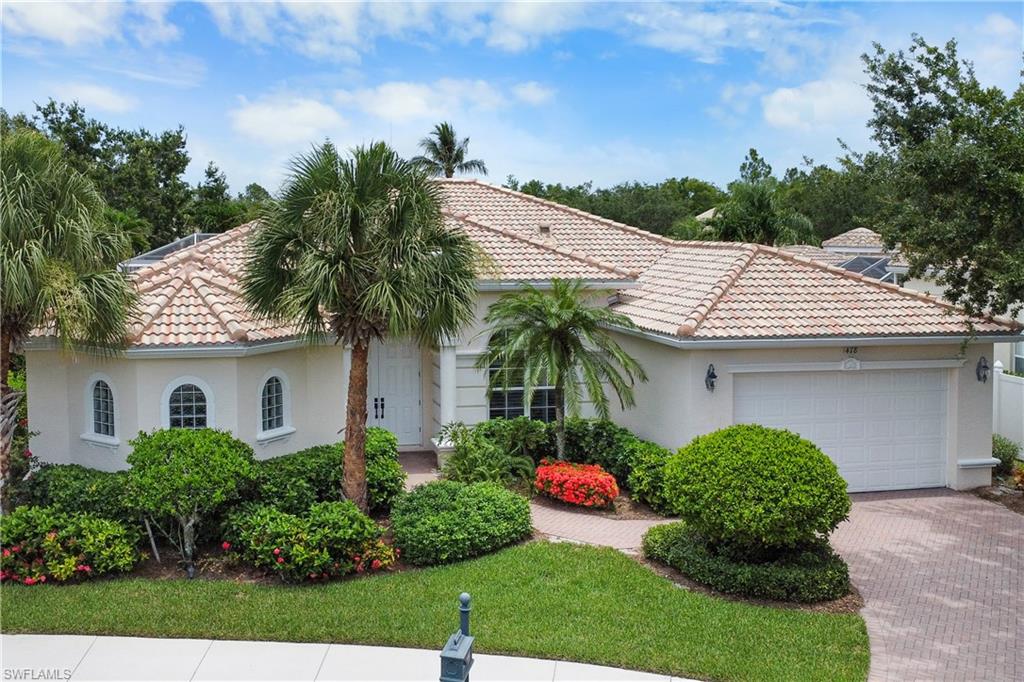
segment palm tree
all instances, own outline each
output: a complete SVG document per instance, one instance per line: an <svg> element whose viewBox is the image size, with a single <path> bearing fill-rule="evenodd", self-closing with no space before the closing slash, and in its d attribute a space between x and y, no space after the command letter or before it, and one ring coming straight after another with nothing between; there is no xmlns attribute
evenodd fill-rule
<svg viewBox="0 0 1024 682"><path fill-rule="evenodd" d="M457 173L476 172L487 175L486 163L479 159L466 160L469 142L469 137L458 140L453 126L446 121L436 125L430 135L421 139L419 145L425 154L412 158L413 162L421 166L433 175L451 178Z"/></svg>
<svg viewBox="0 0 1024 682"><path fill-rule="evenodd" d="M646 382L647 378L640 364L626 353L605 329L608 325L631 330L635 326L629 319L604 307L588 296L580 280L553 280L550 292L526 285L518 292L504 295L490 307L484 319L492 328L487 347L477 360L477 369L498 368L491 375L488 390L522 384L525 402L529 405L537 386L554 385L557 454L560 459L565 457L565 413L578 414L584 389L601 418L609 418L609 402L604 390L605 382L612 387L623 409L635 406L633 387L636 381Z"/></svg>
<svg viewBox="0 0 1024 682"><path fill-rule="evenodd" d="M294 325L310 339L328 335L352 348L346 414L343 493L365 511L366 507L365 449L368 352L371 341L392 336L408 336L424 344L435 344L444 336L454 336L472 317L476 293L474 267L476 248L465 234L447 229L443 224L438 186L416 164L403 160L383 142L356 148L344 159L329 142L293 160L279 201L265 208L260 227L254 232L242 278L243 291L249 306L257 313Z"/></svg>
<svg viewBox="0 0 1024 682"><path fill-rule="evenodd" d="M730 198L720 206L708 225L711 238L722 241L739 241L779 246L800 243L817 243L811 221L801 213L786 208L780 203L778 182L770 178L756 182L737 181L730 185Z"/></svg>
<svg viewBox="0 0 1024 682"><path fill-rule="evenodd" d="M115 349L124 343L128 323L134 311L135 292L127 278L116 270L119 261L131 255L130 238L106 219L106 204L92 182L65 161L60 146L32 130L21 130L6 133L0 143L0 266L3 280L0 295L0 394L7 394L12 350L36 327L46 327L66 349L81 346ZM0 452L0 467L5 469L7 452Z"/></svg>

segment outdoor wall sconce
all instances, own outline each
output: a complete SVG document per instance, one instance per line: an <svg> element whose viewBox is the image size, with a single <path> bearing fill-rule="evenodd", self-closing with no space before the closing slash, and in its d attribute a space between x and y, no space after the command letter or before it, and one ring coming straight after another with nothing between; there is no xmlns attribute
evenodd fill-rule
<svg viewBox="0 0 1024 682"><path fill-rule="evenodd" d="M983 355L979 360L976 366L976 375L978 382L987 383L990 368L986 359Z"/></svg>
<svg viewBox="0 0 1024 682"><path fill-rule="evenodd" d="M705 384L706 388L710 391L714 391L715 387L715 382L717 378L718 378L713 364L709 364L706 374L705 379Z"/></svg>

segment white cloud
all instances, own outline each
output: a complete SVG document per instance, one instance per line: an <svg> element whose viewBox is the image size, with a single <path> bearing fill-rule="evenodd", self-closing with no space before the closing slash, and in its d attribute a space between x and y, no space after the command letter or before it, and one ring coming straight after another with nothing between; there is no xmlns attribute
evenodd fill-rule
<svg viewBox="0 0 1024 682"><path fill-rule="evenodd" d="M167 20L168 5L164 3L76 2L5 2L2 11L3 27L7 35L17 38L43 40L73 47L101 44L110 40L122 40L129 34L145 46L172 41L180 36L179 28Z"/></svg>
<svg viewBox="0 0 1024 682"><path fill-rule="evenodd" d="M252 102L242 97L239 107L227 112L232 127L235 131L251 139L271 146L280 145L299 145L313 143L344 127L346 123L342 116L331 106L312 98L279 95Z"/></svg>
<svg viewBox="0 0 1024 682"><path fill-rule="evenodd" d="M505 51L516 52L534 47L547 38L588 25L591 21L591 16L587 11L594 9L583 3L513 2L501 3L495 7L489 18L486 41L488 45Z"/></svg>
<svg viewBox="0 0 1024 682"><path fill-rule="evenodd" d="M757 96L764 92L765 88L760 82L751 81L746 83L727 83L720 89L718 102L705 110L708 115L717 120L730 125L737 125L750 109L751 105Z"/></svg>
<svg viewBox="0 0 1024 682"><path fill-rule="evenodd" d="M452 116L458 112L478 110L495 110L505 105L507 100L499 90L484 80L458 79L446 78L430 83L400 82L386 82L373 87L339 91L335 95L335 101L341 106L359 110L378 119L391 122L402 122L437 119Z"/></svg>
<svg viewBox="0 0 1024 682"><path fill-rule="evenodd" d="M810 81L796 87L778 88L764 97L762 101L766 122L775 127L806 132L818 131L854 124L863 124L870 115L871 107L868 97L859 83L844 79L826 79Z"/></svg>
<svg viewBox="0 0 1024 682"><path fill-rule="evenodd" d="M53 91L57 93L62 101L76 101L87 109L95 109L117 113L121 113L135 109L139 103L137 99L129 95L122 94L108 87L100 85L83 83L65 83L54 86Z"/></svg>
<svg viewBox="0 0 1024 682"><path fill-rule="evenodd" d="M520 100L528 104L535 105L541 105L551 100L555 94L555 90L549 87L535 81L528 81L515 85L512 89L514 96Z"/></svg>
<svg viewBox="0 0 1024 682"><path fill-rule="evenodd" d="M35 38L61 43L68 46L97 43L119 36L121 19L125 8L121 3L98 3L94 4L49 2L31 3L26 2L18 3L6 2L3 7L3 25L5 32L13 36Z"/></svg>
<svg viewBox="0 0 1024 682"><path fill-rule="evenodd" d="M1009 93L1013 91L1020 82L1022 69L1024 65L1022 61L1022 41L1024 41L1024 27L1003 14L994 13L986 16L980 24L969 29L961 42L961 54L970 58L974 62L977 75L982 84L999 86Z"/></svg>

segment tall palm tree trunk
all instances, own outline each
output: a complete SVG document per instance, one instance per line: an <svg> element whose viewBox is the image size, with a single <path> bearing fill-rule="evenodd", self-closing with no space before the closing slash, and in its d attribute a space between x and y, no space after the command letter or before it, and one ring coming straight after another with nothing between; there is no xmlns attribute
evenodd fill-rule
<svg viewBox="0 0 1024 682"><path fill-rule="evenodd" d="M360 338L353 346L351 353L351 362L347 401L345 443L343 466L343 495L353 502L364 512L368 511L366 479L365 444L366 436L368 377L368 361L369 341Z"/></svg>
<svg viewBox="0 0 1024 682"><path fill-rule="evenodd" d="M562 386L557 384L554 390L555 396L556 438L556 453L559 460L565 460L566 433L565 420L564 397L564 392Z"/></svg>

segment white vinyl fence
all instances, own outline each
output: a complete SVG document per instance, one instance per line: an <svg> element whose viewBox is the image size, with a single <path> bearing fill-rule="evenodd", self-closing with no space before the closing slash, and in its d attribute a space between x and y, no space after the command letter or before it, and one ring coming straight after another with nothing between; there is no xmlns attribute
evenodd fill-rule
<svg viewBox="0 0 1024 682"><path fill-rule="evenodd" d="M1018 443L1024 444L1024 378L1004 374L1002 363L997 361L994 366L993 379L994 398L993 403L993 431Z"/></svg>

